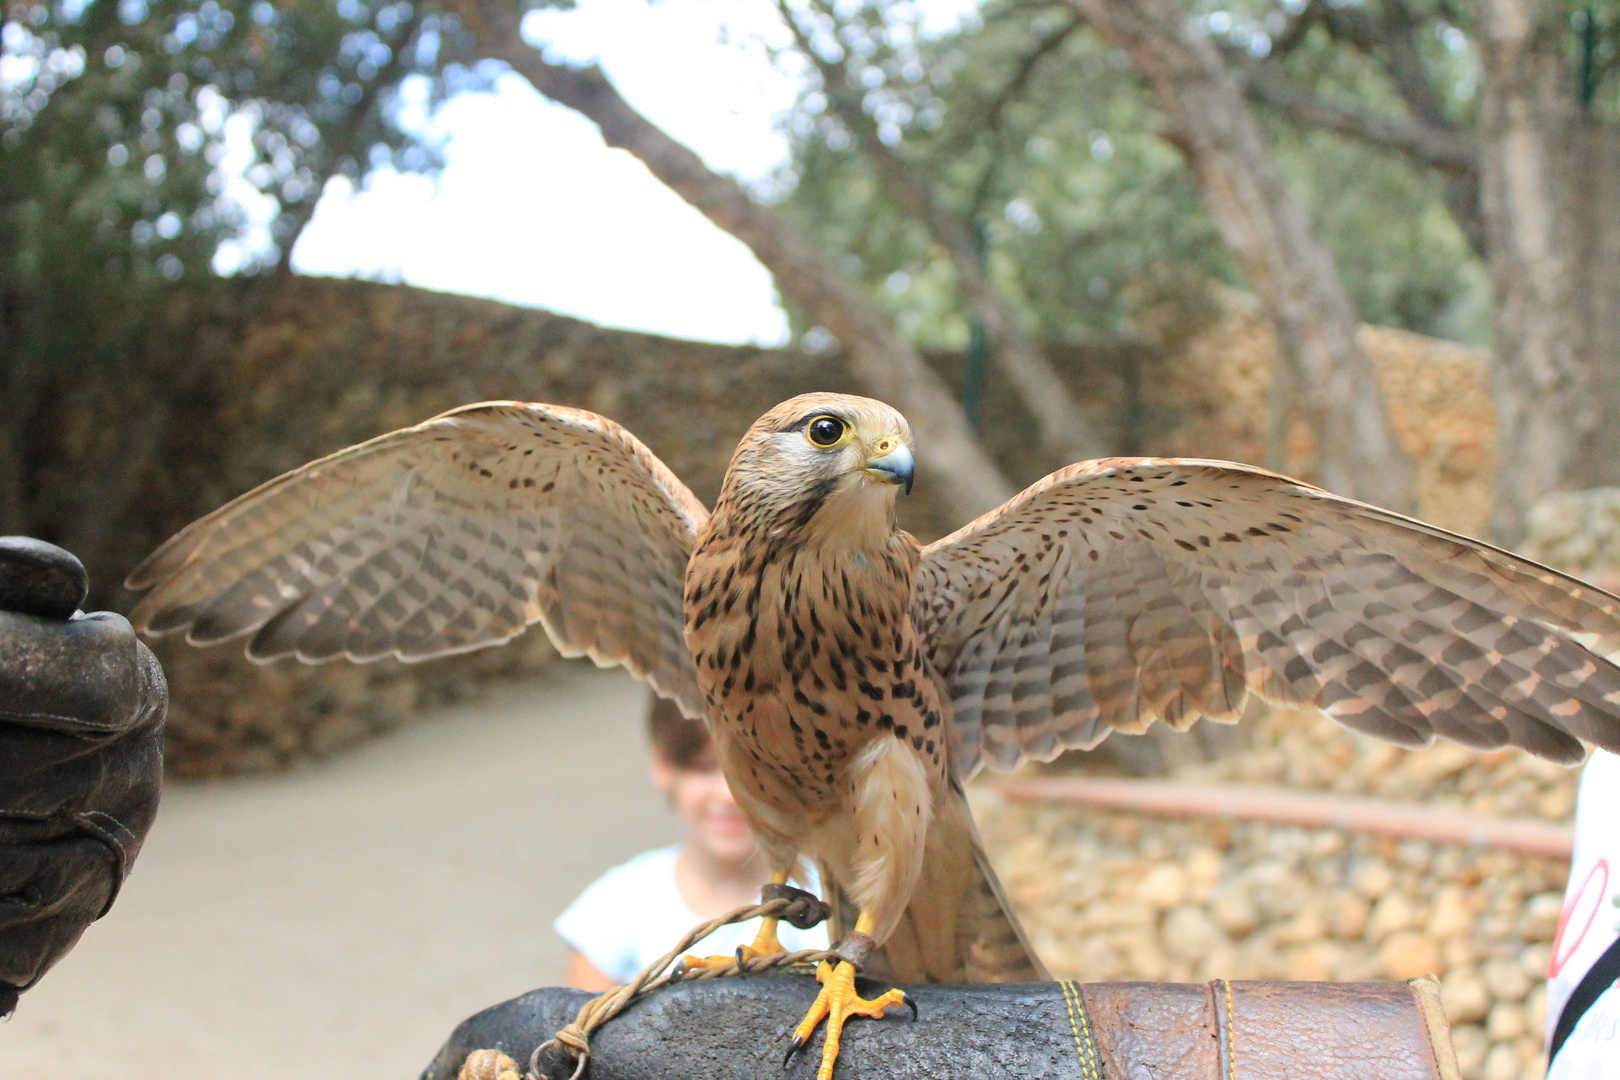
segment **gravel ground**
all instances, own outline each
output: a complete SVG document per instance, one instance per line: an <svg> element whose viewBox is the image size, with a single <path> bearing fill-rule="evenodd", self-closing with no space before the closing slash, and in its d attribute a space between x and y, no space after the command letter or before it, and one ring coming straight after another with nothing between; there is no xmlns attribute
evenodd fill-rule
<svg viewBox="0 0 1620 1080"><path fill-rule="evenodd" d="M978 783L974 801L987 844L1040 953L1058 978L1204 980L1209 978L1334 980L1403 979L1429 972L1439 975L1465 1080L1517 1080L1544 1075L1541 1047L1546 1023L1544 980L1568 869L1566 861L1493 850L1255 823L1169 820L1082 807L1011 803ZM1318 713L1261 709L1247 719L1254 745L1219 761L1179 766L1172 777L1344 792L1461 808L1493 816L1570 820L1578 774L1516 752L1482 755L1446 744L1414 753L1346 732ZM1077 767L1071 757L1054 768Z"/></svg>
<svg viewBox="0 0 1620 1080"><path fill-rule="evenodd" d="M349 754L288 773L171 786L137 866L116 905L0 1027L0 1078L7 1080L215 1080L406 1080L417 1075L456 1023L476 1010L561 978L564 952L549 923L595 876L619 861L678 836L677 824L646 776L643 688L622 674L571 663L543 682L503 689L476 705L442 710Z"/></svg>

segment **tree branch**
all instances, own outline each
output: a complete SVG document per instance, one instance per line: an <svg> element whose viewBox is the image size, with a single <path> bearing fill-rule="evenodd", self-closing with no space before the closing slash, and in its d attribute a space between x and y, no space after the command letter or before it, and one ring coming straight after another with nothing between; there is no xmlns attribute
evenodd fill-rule
<svg viewBox="0 0 1620 1080"><path fill-rule="evenodd" d="M1321 99L1277 73L1274 60L1258 63L1229 50L1228 56L1243 63L1247 95L1252 99L1281 110L1300 123L1322 127L1401 154L1419 164L1439 170L1443 174L1442 199L1476 256L1487 257L1487 231L1481 209L1479 152L1475 140L1459 132L1445 112L1424 71L1416 45L1417 20L1402 0L1385 0L1381 18L1375 18L1364 8L1332 7L1313 0L1290 23L1283 36L1296 44L1310 25L1320 24L1334 37L1348 42L1382 68L1413 119L1402 121ZM1273 58L1281 52L1274 41Z"/></svg>
<svg viewBox="0 0 1620 1080"><path fill-rule="evenodd" d="M311 220L326 185L337 173L346 159L358 159L356 145L382 89L397 84L404 70L404 57L421 27L425 4L411 6L411 15L402 26L391 48L389 59L371 80L362 86L361 96L334 131L322 141L326 143L326 161L313 190L291 209L283 211L291 221L290 237L281 249L274 272L277 279L291 273L290 263L294 247Z"/></svg>
<svg viewBox="0 0 1620 1080"><path fill-rule="evenodd" d="M857 140L862 152L904 208L921 222L950 260L967 307L982 320L994 345L993 356L1008 376L1038 426L1042 443L1072 460L1101 457L1106 449L1078 408L1065 383L1021 327L1009 305L991 283L982 265L969 227L937 199L925 178L880 138L876 120L865 111L859 94L852 90L849 72L844 63L824 56L815 47L785 0L777 0L778 11L789 27L801 52L817 67L829 105ZM824 16L836 20L834 13L817 3Z"/></svg>
<svg viewBox="0 0 1620 1080"><path fill-rule="evenodd" d="M1250 100L1275 108L1302 124L1326 129L1384 149L1395 151L1423 165L1456 174L1478 177L1478 149L1472 140L1453 131L1383 115L1353 105L1329 101L1288 80L1268 64L1250 62L1244 72L1244 89Z"/></svg>
<svg viewBox="0 0 1620 1080"><path fill-rule="evenodd" d="M922 465L939 473L954 511L967 517L981 513L1010 497L1012 488L974 438L961 409L942 381L854 284L845 277L820 250L796 232L774 211L755 202L736 181L712 172L693 151L671 138L629 106L596 66L576 67L551 63L521 39L517 6L498 0L453 0L452 4L484 56L504 62L547 97L586 116L598 126L605 143L635 155L653 175L719 226L746 244L773 275L778 286L842 342L852 371L870 391L904 411L922 435L917 452Z"/></svg>
<svg viewBox="0 0 1620 1080"><path fill-rule="evenodd" d="M974 130L989 130L993 135L993 153L974 191L970 204L969 220L975 220L988 200L1001 163L1005 158L1005 133L1004 116L1007 105L1027 86L1040 62L1053 53L1084 23L1071 13L1070 21L1044 38L1021 59L1013 74L992 100L982 123L976 126Z"/></svg>
<svg viewBox="0 0 1620 1080"><path fill-rule="evenodd" d="M1069 0L1096 32L1126 52L1155 90L1175 140L1187 157L1216 226L1276 328L1280 349L1293 369L1303 408L1317 434L1319 468L1324 486L1401 511L1415 504L1412 471L1392 428L1370 362L1358 345L1359 322L1328 251L1313 232L1303 209L1292 197L1240 89L1211 40L1192 30L1180 0Z"/></svg>

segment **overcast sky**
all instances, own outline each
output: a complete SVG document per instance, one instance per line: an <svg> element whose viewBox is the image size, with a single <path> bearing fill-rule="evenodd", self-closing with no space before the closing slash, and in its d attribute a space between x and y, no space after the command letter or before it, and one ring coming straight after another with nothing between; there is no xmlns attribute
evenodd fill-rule
<svg viewBox="0 0 1620 1080"><path fill-rule="evenodd" d="M444 168L437 178L375 172L361 192L334 181L294 251L293 266L303 273L365 276L537 306L614 326L723 342L782 343L788 330L768 273L743 246L668 191L628 154L606 148L592 123L543 99L523 80L507 75L492 94L466 94L449 101L426 126L443 144ZM531 13L524 27L530 41L545 42L548 58L599 62L632 106L704 157L709 165L747 182L764 182L786 159L786 145L775 124L795 99L796 77L780 69L767 50L789 40L769 0L580 0L577 11ZM976 5L968 0L929 0L930 23L942 29Z"/></svg>

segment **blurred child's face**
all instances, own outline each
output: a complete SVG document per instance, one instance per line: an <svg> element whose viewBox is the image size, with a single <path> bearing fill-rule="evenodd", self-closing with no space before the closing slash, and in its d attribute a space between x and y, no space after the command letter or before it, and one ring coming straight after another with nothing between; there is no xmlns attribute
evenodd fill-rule
<svg viewBox="0 0 1620 1080"><path fill-rule="evenodd" d="M689 844L699 847L709 857L726 864L740 866L756 855L756 844L746 820L731 793L717 762L701 759L691 768L676 768L655 751L653 755L652 773L655 784L669 797L673 807L686 824Z"/></svg>

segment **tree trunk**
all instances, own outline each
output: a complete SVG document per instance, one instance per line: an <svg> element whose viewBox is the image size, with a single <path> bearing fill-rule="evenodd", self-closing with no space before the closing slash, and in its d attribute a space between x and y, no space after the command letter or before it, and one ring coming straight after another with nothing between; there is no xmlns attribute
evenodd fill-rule
<svg viewBox="0 0 1620 1080"><path fill-rule="evenodd" d="M785 0L778 0L778 10L794 35L800 51L818 68L829 105L857 140L864 155L886 184L889 191L925 228L951 261L965 305L984 323L992 344L992 356L1006 373L1023 404L1038 423L1042 444L1073 461L1103 456L1108 451L1091 424L1079 410L1065 383L1021 326L1013 310L991 282L981 261L968 225L938 200L925 177L880 139L876 121L864 110L859 92L853 89L845 63L827 59L815 48ZM820 11L836 24L836 14L824 3Z"/></svg>
<svg viewBox="0 0 1620 1080"><path fill-rule="evenodd" d="M1620 125L1587 117L1576 125L1573 195L1574 231L1574 294L1582 365L1591 376L1591 398L1599 412L1598 421L1583 439L1569 478L1571 487L1620 486L1620 160Z"/></svg>
<svg viewBox="0 0 1620 1080"><path fill-rule="evenodd" d="M1301 392L1300 403L1318 437L1320 482L1330 489L1403 512L1415 507L1412 471L1391 426L1369 361L1356 343L1359 322L1326 248L1314 235L1303 210L1290 194L1239 88L1212 43L1189 27L1187 10L1173 0L1069 0L1098 34L1125 50L1153 86L1171 127L1169 134L1190 161L1216 226L1272 320Z"/></svg>
<svg viewBox="0 0 1620 1080"><path fill-rule="evenodd" d="M1542 495L1568 486L1580 446L1596 432L1601 414L1592 395L1593 385L1579 354L1569 252L1575 239L1570 213L1570 155L1575 125L1575 104L1565 79L1561 53L1563 27L1554 10L1529 0L1489 0L1479 7L1479 38L1484 74L1480 119L1482 154L1482 200L1488 234L1489 266L1494 296L1495 365L1494 386L1498 415L1496 499L1490 526L1493 539L1510 545L1523 537L1527 509Z"/></svg>
<svg viewBox="0 0 1620 1080"><path fill-rule="evenodd" d="M949 489L952 505L966 519L998 506L1014 491L973 437L959 404L914 348L892 328L882 314L828 258L773 211L755 202L735 180L716 174L694 153L631 109L598 68L552 64L520 38L516 7L493 0L464 0L454 6L476 38L480 54L504 62L547 97L582 114L597 125L606 144L630 152L661 181L720 227L746 244L773 275L779 288L840 340L852 371L873 396L885 399L906 414L919 433L917 455L922 466L937 473Z"/></svg>

